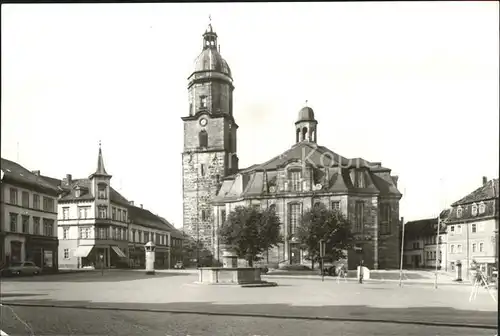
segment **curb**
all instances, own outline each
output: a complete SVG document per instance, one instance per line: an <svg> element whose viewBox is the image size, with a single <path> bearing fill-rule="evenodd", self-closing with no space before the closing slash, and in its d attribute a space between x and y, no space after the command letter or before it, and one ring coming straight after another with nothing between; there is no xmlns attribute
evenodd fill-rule
<svg viewBox="0 0 500 336"><path fill-rule="evenodd" d="M251 317L281 319L312 320L321 321L344 322L363 322L414 325L452 327L486 329L498 329L498 325L480 324L467 324L461 323L439 322L393 320L357 318L349 318L322 316L315 317L300 315L259 314L253 313L219 312L215 312L188 310L157 309L139 308L112 307L77 305L63 305L36 303L9 303L4 305L7 306L30 307L64 308L69 309L101 310L118 311L146 312L155 313L185 314L198 315L220 316Z"/></svg>
<svg viewBox="0 0 500 336"><path fill-rule="evenodd" d="M321 280L321 275L314 276L310 275L292 275L280 274L278 275L266 274L261 277L276 278L301 279L308 280ZM398 283L400 280L392 279L364 279L363 282L366 283ZM415 284L430 285L434 285L434 281L429 281L407 280L402 280L402 284ZM439 282L438 280L438 285L449 286L460 286L465 287L471 284L464 282L460 283L454 282ZM324 276L325 281L336 281L337 279L336 277ZM347 278L347 282L356 282L359 280L355 278ZM344 280L340 280L340 282L344 282Z"/></svg>

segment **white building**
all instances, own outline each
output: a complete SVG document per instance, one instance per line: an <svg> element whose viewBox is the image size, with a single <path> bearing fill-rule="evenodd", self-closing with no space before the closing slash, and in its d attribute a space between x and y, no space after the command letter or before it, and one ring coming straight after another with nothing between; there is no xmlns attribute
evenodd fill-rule
<svg viewBox="0 0 500 336"><path fill-rule="evenodd" d="M1 191L0 256L0 266L23 261L32 261L38 266L45 270L57 270L58 249L57 230L57 219L58 189L40 177L37 171L31 172L17 163L1 158L2 178Z"/></svg>

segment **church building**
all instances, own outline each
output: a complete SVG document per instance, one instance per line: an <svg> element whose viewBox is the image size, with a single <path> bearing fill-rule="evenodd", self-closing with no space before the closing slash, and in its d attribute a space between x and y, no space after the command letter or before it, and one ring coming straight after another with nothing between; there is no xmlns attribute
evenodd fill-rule
<svg viewBox="0 0 500 336"><path fill-rule="evenodd" d="M372 162L359 158L351 159L344 157L317 143L318 124L313 109L307 106L300 110L296 119L290 121L291 138L296 142L287 150L266 162L239 169L236 144L238 127L233 116L232 94L234 89L231 71L226 61L221 57L217 42L217 35L210 24L203 36L203 50L196 60L194 71L188 79L189 115L182 118L184 122L183 181L183 230L216 260L220 260L223 255L218 242L217 231L231 210L240 205L255 206L263 210L270 207L274 208L281 220L284 243L268 252L265 258L271 263L299 264L305 260L295 236L303 211L321 203L331 209L339 210L350 219L360 255L348 250L348 265L352 270L362 257L365 264L369 269L397 268L399 264L399 201L403 195L397 189L398 177L391 175L391 169L382 166L380 162Z"/></svg>

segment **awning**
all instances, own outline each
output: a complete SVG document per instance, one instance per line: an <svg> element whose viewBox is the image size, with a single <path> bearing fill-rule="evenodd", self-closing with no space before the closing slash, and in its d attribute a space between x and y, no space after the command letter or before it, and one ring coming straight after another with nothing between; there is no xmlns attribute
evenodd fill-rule
<svg viewBox="0 0 500 336"><path fill-rule="evenodd" d="M75 257L87 257L89 253L90 253L94 246L92 245L88 246L79 246L76 250L74 254Z"/></svg>
<svg viewBox="0 0 500 336"><path fill-rule="evenodd" d="M111 246L112 248L119 257L123 258L127 258L127 256L123 253L119 247L115 246Z"/></svg>

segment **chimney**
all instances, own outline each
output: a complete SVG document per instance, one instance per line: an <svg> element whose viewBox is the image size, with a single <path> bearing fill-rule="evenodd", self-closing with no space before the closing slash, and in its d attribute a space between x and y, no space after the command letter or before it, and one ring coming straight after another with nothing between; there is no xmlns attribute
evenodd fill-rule
<svg viewBox="0 0 500 336"><path fill-rule="evenodd" d="M66 180L69 186L70 184L71 186L72 180L72 175L70 174L66 174Z"/></svg>
<svg viewBox="0 0 500 336"><path fill-rule="evenodd" d="M129 201L130 205L134 206L134 201L130 201L130 203Z"/></svg>
<svg viewBox="0 0 500 336"><path fill-rule="evenodd" d="M33 174L37 176L40 176L40 170L36 170L32 171Z"/></svg>
<svg viewBox="0 0 500 336"><path fill-rule="evenodd" d="M141 209L143 209L143 204L140 204Z"/></svg>
<svg viewBox="0 0 500 336"><path fill-rule="evenodd" d="M483 176L482 180L482 184L483 186L487 184L488 181L486 176Z"/></svg>

